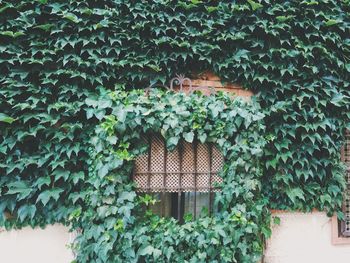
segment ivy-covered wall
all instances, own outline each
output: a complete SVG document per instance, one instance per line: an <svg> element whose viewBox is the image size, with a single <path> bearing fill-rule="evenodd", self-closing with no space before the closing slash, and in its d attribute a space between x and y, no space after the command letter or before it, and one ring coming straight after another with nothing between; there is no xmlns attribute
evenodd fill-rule
<svg viewBox="0 0 350 263"><path fill-rule="evenodd" d="M350 30L350 4L348 0L282 1L259 0L215 1L177 1L155 0L151 1L81 0L60 1L56 0L11 1L1 0L0 8L0 211L8 215L1 218L1 225L20 227L29 224L33 226L57 222L67 223L67 219L83 202L79 197L81 189L88 177L88 166L90 139L98 122L107 114L103 100L94 101L100 96L101 87L111 90L143 88L158 81L164 82L177 73L199 72L203 70L213 71L224 80L240 84L256 93L265 117L267 145L264 156L265 169L262 184L263 197L272 209L325 210L331 213L339 209L345 182L340 157L344 129L349 122Z"/></svg>

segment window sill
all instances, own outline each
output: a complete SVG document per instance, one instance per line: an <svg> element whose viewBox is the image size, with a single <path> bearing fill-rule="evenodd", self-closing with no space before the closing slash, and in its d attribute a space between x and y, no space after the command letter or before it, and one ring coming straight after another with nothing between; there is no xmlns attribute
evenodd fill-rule
<svg viewBox="0 0 350 263"><path fill-rule="evenodd" d="M349 245L350 243L350 238L348 238L342 237L337 234L339 233L338 226L338 219L336 215L331 218L332 236L332 244L335 245Z"/></svg>

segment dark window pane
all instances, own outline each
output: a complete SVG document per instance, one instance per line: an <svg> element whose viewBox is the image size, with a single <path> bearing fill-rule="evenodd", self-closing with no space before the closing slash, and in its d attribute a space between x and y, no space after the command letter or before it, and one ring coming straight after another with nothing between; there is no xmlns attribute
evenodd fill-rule
<svg viewBox="0 0 350 263"><path fill-rule="evenodd" d="M202 214L207 215L208 215L209 204L210 200L210 195L209 193L205 193L197 192L196 193L192 192L187 192L185 193L184 194L184 214L192 214L194 218L199 218Z"/></svg>
<svg viewBox="0 0 350 263"><path fill-rule="evenodd" d="M189 215L194 219L204 216L208 215L210 213L209 208L210 198L213 194L197 192L183 192L181 193L155 193L151 196L158 201L153 205L149 205L147 209L151 210L155 214L159 216L166 217L172 217L177 219L182 223L184 216Z"/></svg>

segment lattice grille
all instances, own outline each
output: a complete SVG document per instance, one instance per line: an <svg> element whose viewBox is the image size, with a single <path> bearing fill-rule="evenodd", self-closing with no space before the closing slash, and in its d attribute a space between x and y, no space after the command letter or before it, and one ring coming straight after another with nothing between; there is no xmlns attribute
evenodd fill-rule
<svg viewBox="0 0 350 263"><path fill-rule="evenodd" d="M223 157L216 147L207 144L180 142L174 151L167 151L164 141L161 136L152 136L150 139L150 148L147 154L141 155L136 158L135 164L134 181L137 185L137 191L142 192L215 192L220 190L215 185L222 183L222 179L218 174L222 167L224 162Z"/></svg>
<svg viewBox="0 0 350 263"><path fill-rule="evenodd" d="M349 168L350 166L350 131L347 131L345 135L345 142L344 146L342 150L342 157L343 163L344 161Z"/></svg>
<svg viewBox="0 0 350 263"><path fill-rule="evenodd" d="M342 161L346 164L347 168L346 175L347 184L347 188L345 192L343 208L343 211L345 215L345 219L341 224L341 235L348 237L350 237L350 132L348 131L347 130L345 137L346 140L344 146L342 150Z"/></svg>

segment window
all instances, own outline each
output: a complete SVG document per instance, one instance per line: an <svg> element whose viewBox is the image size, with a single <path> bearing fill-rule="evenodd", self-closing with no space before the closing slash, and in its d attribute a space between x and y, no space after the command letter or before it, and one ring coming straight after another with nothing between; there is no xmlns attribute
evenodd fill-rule
<svg viewBox="0 0 350 263"><path fill-rule="evenodd" d="M215 192L219 191L218 184L222 183L222 178L218 174L223 165L223 157L216 147L210 143L206 144L202 144L198 142L190 143L183 141L179 142L178 146L172 151L168 151L165 145L164 139L158 135L152 135L147 138L149 147L148 152L136 158L133 176L133 179L137 186L137 191L139 194L146 193L151 194L159 201L150 208L156 215L168 217L173 217L177 219L181 222L186 214L191 214L194 219L198 218L205 211L210 214L213 209L213 202Z"/></svg>
<svg viewBox="0 0 350 263"><path fill-rule="evenodd" d="M346 132L346 140L344 146L342 150L342 160L346 165L346 174L347 188L345 192L344 202L343 207L343 211L345 216L345 220L341 222L341 227L340 231L342 236L350 237L350 185L350 155L350 132Z"/></svg>
<svg viewBox="0 0 350 263"><path fill-rule="evenodd" d="M350 131L347 131L345 135L345 143L342 149L341 156L342 160L346 165L346 172L347 188L345 192L343 207L343 211L346 219L342 221L338 220L336 216L333 217L332 222L332 240L334 244L350 244Z"/></svg>

